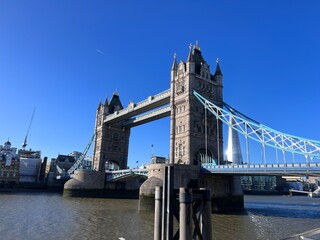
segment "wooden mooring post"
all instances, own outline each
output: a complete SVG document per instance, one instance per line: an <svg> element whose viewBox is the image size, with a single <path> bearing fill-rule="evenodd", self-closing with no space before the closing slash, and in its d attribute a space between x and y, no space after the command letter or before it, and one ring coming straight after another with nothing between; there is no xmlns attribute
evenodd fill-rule
<svg viewBox="0 0 320 240"><path fill-rule="evenodd" d="M170 165L165 167L163 187L157 186L155 190L155 208L154 231L154 240L212 240L211 205L211 201L210 190L202 188L198 189L184 188L180 188L179 191L173 189L174 170L174 166ZM179 228L173 235L173 224L174 220L174 216L179 224Z"/></svg>

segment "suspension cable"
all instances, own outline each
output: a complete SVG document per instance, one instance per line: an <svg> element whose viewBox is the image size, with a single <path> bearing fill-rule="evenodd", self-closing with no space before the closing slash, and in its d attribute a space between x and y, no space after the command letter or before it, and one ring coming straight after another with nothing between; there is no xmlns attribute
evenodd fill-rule
<svg viewBox="0 0 320 240"><path fill-rule="evenodd" d="M220 138L219 131L220 133L219 126L219 120L216 116L217 133L217 149L218 147L217 151L218 155L217 153L218 157L217 155L218 159L217 160L219 166L221 164L220 159ZM217 108L217 115L218 117L218 110Z"/></svg>
<svg viewBox="0 0 320 240"><path fill-rule="evenodd" d="M246 135L245 133L246 145L246 152L247 164L250 165L249 150L248 134L248 127L246 123L245 125L245 131Z"/></svg>
<svg viewBox="0 0 320 240"><path fill-rule="evenodd" d="M209 163L208 160L208 148L207 150L208 146L208 142L207 129L207 109L206 104L204 108L205 112L205 147L206 151L205 162L208 163Z"/></svg>

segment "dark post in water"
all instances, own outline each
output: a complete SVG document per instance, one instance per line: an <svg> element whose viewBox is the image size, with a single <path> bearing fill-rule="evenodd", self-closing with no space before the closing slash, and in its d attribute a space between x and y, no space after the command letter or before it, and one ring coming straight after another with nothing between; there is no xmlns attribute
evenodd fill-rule
<svg viewBox="0 0 320 240"><path fill-rule="evenodd" d="M210 190L202 188L200 189L180 188L179 194L174 188L173 180L174 178L174 166L165 166L163 188L157 186L155 190L155 205L154 240L175 240L179 239L184 240L190 240L194 239L205 240L212 240L211 217L211 203ZM173 217L174 215L179 223L179 230L173 235Z"/></svg>

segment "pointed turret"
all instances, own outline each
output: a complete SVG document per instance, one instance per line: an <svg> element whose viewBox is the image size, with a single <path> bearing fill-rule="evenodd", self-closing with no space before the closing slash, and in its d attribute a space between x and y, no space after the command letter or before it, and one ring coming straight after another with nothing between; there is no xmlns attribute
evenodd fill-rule
<svg viewBox="0 0 320 240"><path fill-rule="evenodd" d="M196 41L196 43L194 47L194 49L201 51L199 45L198 46L198 41Z"/></svg>
<svg viewBox="0 0 320 240"><path fill-rule="evenodd" d="M189 48L189 52L187 60L187 62L192 62L193 60L193 50L192 45L190 42Z"/></svg>
<svg viewBox="0 0 320 240"><path fill-rule="evenodd" d="M104 106L104 114L108 114L109 110L109 106L108 97L106 97L106 99L103 106Z"/></svg>
<svg viewBox="0 0 320 240"><path fill-rule="evenodd" d="M200 74L200 71L201 67L205 62L205 60L203 59L201 51L197 40L196 43L193 48L191 43L190 45L190 49L187 62L193 62L194 64L194 70L193 70L196 74Z"/></svg>
<svg viewBox="0 0 320 240"><path fill-rule="evenodd" d="M217 64L216 68L215 73L213 76L213 79L217 84L222 85L222 79L223 75L220 67L220 62L218 58L217 58L216 62Z"/></svg>
<svg viewBox="0 0 320 240"><path fill-rule="evenodd" d="M189 48L189 52L186 64L186 71L193 74L195 73L195 69L194 54L194 50L191 43L190 42Z"/></svg>
<svg viewBox="0 0 320 240"><path fill-rule="evenodd" d="M96 113L96 127L101 125L104 119L105 115L107 115L107 112L108 106L103 104L102 101L102 100L101 98L97 108Z"/></svg>
<svg viewBox="0 0 320 240"><path fill-rule="evenodd" d="M102 105L102 100L100 98L100 101L98 105L97 110L99 110Z"/></svg>
<svg viewBox="0 0 320 240"><path fill-rule="evenodd" d="M212 77L213 81L217 84L217 88L219 89L216 94L216 99L218 106L221 106L222 108L222 103L223 99L222 92L223 85L222 83L223 75L220 66L220 62L218 58L217 57L216 63L217 63L215 72L213 76Z"/></svg>
<svg viewBox="0 0 320 240"><path fill-rule="evenodd" d="M97 109L97 117L99 114L108 115L109 107L108 97L107 96L104 103L102 103L102 99L101 98L98 106Z"/></svg>
<svg viewBox="0 0 320 240"><path fill-rule="evenodd" d="M174 59L173 64L171 70L177 70L178 65L177 64L176 57L176 53L174 53Z"/></svg>
<svg viewBox="0 0 320 240"><path fill-rule="evenodd" d="M104 103L104 106L108 106L109 105L108 101L108 97L106 97L106 99Z"/></svg>
<svg viewBox="0 0 320 240"><path fill-rule="evenodd" d="M178 65L177 64L176 57L176 53L174 53L174 59L173 64L171 70L171 81L173 81L177 74Z"/></svg>
<svg viewBox="0 0 320 240"><path fill-rule="evenodd" d="M216 70L214 76L223 76L223 75L220 68L220 62L218 58L217 57L216 64L217 62Z"/></svg>
<svg viewBox="0 0 320 240"><path fill-rule="evenodd" d="M109 112L108 110L109 114L115 113L113 112L121 110L123 109L123 106L120 100L120 98L118 92L115 92L112 97L109 104Z"/></svg>

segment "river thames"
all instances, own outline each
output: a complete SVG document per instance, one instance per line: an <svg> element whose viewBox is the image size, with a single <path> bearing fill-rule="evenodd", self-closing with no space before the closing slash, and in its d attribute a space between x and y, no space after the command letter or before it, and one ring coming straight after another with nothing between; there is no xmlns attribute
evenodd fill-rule
<svg viewBox="0 0 320 240"><path fill-rule="evenodd" d="M0 213L1 217L0 230L0 239L8 240L15 239L44 239L48 240L55 239L104 239L149 240L153 240L153 213L138 211L138 200L91 198L66 198L57 193L39 192L20 192L18 193L0 193ZM320 227L320 199L314 199L303 196L247 196L245 198L245 212L236 214L212 214L213 239L282 239L303 232Z"/></svg>

